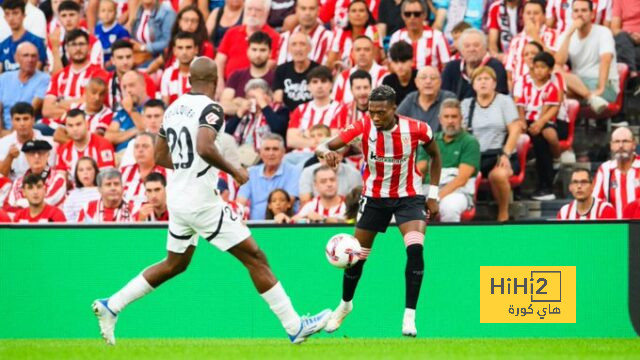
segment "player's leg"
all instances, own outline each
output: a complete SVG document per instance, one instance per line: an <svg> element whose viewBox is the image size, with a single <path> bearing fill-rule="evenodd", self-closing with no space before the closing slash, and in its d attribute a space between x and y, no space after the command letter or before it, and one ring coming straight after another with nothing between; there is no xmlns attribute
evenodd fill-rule
<svg viewBox="0 0 640 360"><path fill-rule="evenodd" d="M362 274L364 265L370 253L375 237L378 232L385 232L388 225L391 219L392 214L383 199L377 199L366 197L361 197L360 206L358 213L358 219L354 235L361 245L362 252L357 263L352 267L345 270L343 277L343 285L342 298L339 305L333 312L325 329L328 332L332 332L338 329L347 315L352 311L353 307L352 301L357 286Z"/></svg>
<svg viewBox="0 0 640 360"><path fill-rule="evenodd" d="M328 309L309 317L300 317L294 308L282 285L275 277L268 263L267 257L257 244L251 235L249 230L231 208L225 205L223 209L222 223L213 237L207 237L211 244L223 251L227 251L239 260L246 268L258 292L281 322L293 343L300 343L313 334L323 329L331 313Z"/></svg>

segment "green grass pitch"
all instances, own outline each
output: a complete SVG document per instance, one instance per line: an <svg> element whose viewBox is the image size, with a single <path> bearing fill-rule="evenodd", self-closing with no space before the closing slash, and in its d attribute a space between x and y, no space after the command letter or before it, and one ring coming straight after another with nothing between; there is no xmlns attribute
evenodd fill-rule
<svg viewBox="0 0 640 360"><path fill-rule="evenodd" d="M161 359L165 360L184 359L315 359L329 360L360 359L372 360L377 359L544 359L640 359L640 339L360 339L310 339L302 345L292 345L283 339L120 339L115 347L109 347L99 340L0 340L0 359Z"/></svg>

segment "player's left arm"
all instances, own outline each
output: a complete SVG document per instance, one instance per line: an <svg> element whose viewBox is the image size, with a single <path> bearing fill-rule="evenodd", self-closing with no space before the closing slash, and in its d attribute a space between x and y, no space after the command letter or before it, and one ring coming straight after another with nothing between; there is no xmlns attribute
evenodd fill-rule
<svg viewBox="0 0 640 360"><path fill-rule="evenodd" d="M436 141L432 140L422 146L428 154L431 160L430 169L430 181L429 194L427 194L427 207L430 213L430 217L434 218L439 211L438 204L439 199L438 194L442 163L440 152Z"/></svg>
<svg viewBox="0 0 640 360"><path fill-rule="evenodd" d="M163 129L161 127L157 140L155 148L155 152L154 156L156 164L169 169L173 169L173 165L169 147L166 139L166 135Z"/></svg>

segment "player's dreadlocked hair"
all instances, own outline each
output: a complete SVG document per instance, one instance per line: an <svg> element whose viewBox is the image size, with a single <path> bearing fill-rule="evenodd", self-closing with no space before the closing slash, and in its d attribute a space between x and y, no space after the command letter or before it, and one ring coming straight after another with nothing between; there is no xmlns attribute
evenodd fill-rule
<svg viewBox="0 0 640 360"><path fill-rule="evenodd" d="M387 85L382 85L377 87L372 90L369 96L369 101L384 101L395 104L396 98L396 94L394 89Z"/></svg>

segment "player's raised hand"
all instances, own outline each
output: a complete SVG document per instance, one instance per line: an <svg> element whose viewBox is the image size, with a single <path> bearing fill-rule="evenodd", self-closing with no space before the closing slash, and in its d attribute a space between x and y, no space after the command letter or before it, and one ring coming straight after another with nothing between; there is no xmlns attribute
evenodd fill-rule
<svg viewBox="0 0 640 360"><path fill-rule="evenodd" d="M246 169L242 167L238 167L240 168L236 168L235 172L233 175L234 180L240 185L242 185L246 183L249 179L249 175Z"/></svg>
<svg viewBox="0 0 640 360"><path fill-rule="evenodd" d="M428 199L426 205L428 212L429 215L429 219L435 219L439 212L439 207L438 202L434 199Z"/></svg>

